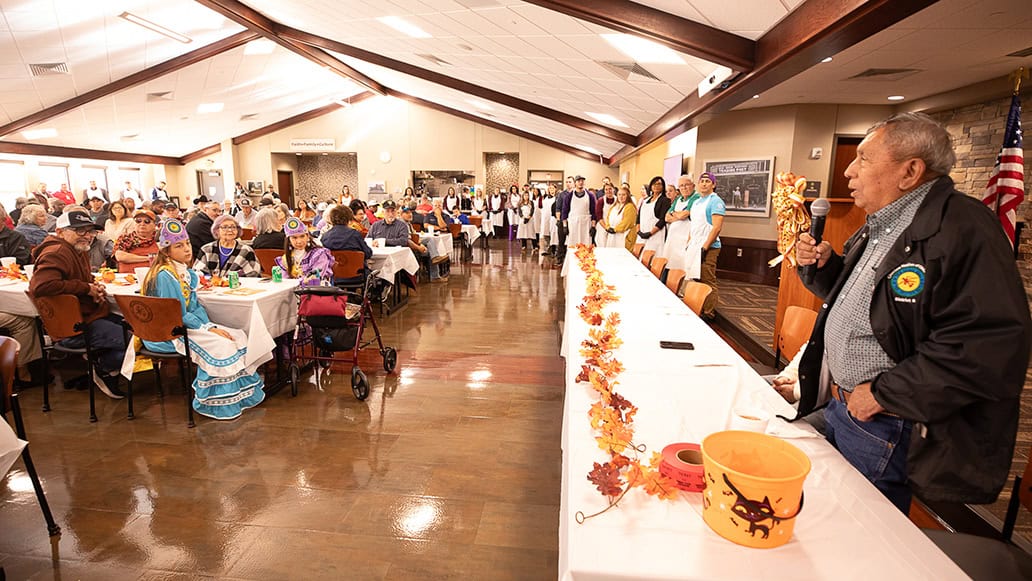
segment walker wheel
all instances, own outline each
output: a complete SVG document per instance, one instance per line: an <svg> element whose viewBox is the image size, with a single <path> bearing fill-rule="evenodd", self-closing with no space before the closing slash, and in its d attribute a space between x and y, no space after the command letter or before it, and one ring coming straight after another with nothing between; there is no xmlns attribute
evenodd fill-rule
<svg viewBox="0 0 1032 581"><path fill-rule="evenodd" d="M386 347L382 353L383 359L383 366L386 372L389 373L393 372L397 365L397 350L391 347Z"/></svg>
<svg viewBox="0 0 1032 581"><path fill-rule="evenodd" d="M291 389L291 396L296 397L298 393L298 385L300 378L300 369L297 363L292 362L289 366L288 370Z"/></svg>
<svg viewBox="0 0 1032 581"><path fill-rule="evenodd" d="M351 382L353 393L358 400L361 401L365 400L369 394L369 386L367 378L363 371L357 366L357 365L352 368L351 378Z"/></svg>

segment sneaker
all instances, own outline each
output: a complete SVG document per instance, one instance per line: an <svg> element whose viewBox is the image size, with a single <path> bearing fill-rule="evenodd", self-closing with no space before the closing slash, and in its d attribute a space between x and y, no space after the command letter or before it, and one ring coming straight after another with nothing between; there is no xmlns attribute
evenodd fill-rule
<svg viewBox="0 0 1032 581"><path fill-rule="evenodd" d="M94 383L99 390L112 399L122 399L125 397L125 393L120 390L118 386L119 380L118 375L100 377L94 369L93 376Z"/></svg>

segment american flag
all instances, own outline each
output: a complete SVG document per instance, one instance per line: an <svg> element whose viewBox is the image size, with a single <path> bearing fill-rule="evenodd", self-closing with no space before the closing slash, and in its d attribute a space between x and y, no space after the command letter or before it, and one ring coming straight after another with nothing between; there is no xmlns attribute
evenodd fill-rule
<svg viewBox="0 0 1032 581"><path fill-rule="evenodd" d="M998 156L982 201L995 211L1013 247L1015 236L1016 210L1024 199L1022 133L1020 121L1021 106L1019 96L1014 94L1007 120L1002 149Z"/></svg>

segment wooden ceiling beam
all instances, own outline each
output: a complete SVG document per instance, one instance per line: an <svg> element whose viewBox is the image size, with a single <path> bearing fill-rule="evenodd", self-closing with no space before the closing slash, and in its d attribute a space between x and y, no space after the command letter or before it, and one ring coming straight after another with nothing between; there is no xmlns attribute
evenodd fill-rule
<svg viewBox="0 0 1032 581"><path fill-rule="evenodd" d="M302 113L241 135L233 138L232 141L233 145L238 145L272 133L291 126L328 114L344 107L337 103L332 103L325 106ZM348 101L351 105L355 105L367 99L378 96L370 91L366 91L351 97Z"/></svg>
<svg viewBox="0 0 1032 581"><path fill-rule="evenodd" d="M0 141L0 153L40 156L61 157L81 159L92 159L108 161L123 161L149 164L170 165L180 165L180 158L175 157L99 150L37 144L31 144Z"/></svg>
<svg viewBox="0 0 1032 581"><path fill-rule="evenodd" d="M624 147L612 156L612 163L617 164L664 136L683 132L703 123L813 66L824 58L835 54L895 24L933 4L939 0L914 0L903 2L896 0L807 0L756 41L756 63L753 69L734 80L730 87L720 92L710 92L701 98L694 91L639 135L636 145Z"/></svg>
<svg viewBox="0 0 1032 581"><path fill-rule="evenodd" d="M349 66L322 50L281 36L276 33L277 23L255 10L236 0L194 0L202 5L295 53L319 65L330 69L342 76L346 77L378 94L385 94L386 87L357 70Z"/></svg>
<svg viewBox="0 0 1032 581"><path fill-rule="evenodd" d="M49 107L0 127L0 136L6 136L39 124L94 101L132 87L148 82L218 55L243 45L260 37L253 31L243 31L226 38L173 58L98 88L86 92L73 98Z"/></svg>
<svg viewBox="0 0 1032 581"><path fill-rule="evenodd" d="M594 0L587 2L580 0L524 0L529 3L617 31L648 39L678 51L739 71L751 70L754 65L755 41L641 4L625 0Z"/></svg>
<svg viewBox="0 0 1032 581"><path fill-rule="evenodd" d="M415 104L504 132L516 135L524 139L542 144L588 160L598 162L603 165L610 165L610 160L601 155L596 154L561 143L515 128L462 111L453 109L443 105L396 91L390 90L389 96L408 101Z"/></svg>
<svg viewBox="0 0 1032 581"><path fill-rule="evenodd" d="M221 152L222 149L221 142L213 145L185 155L177 159L179 164L180 165L185 165L193 161Z"/></svg>
<svg viewBox="0 0 1032 581"><path fill-rule="evenodd" d="M636 144L636 136L507 94L394 59L356 47L285 26L279 26L276 31L280 36L309 45L339 53L465 93L480 99L509 107L613 140L626 145Z"/></svg>

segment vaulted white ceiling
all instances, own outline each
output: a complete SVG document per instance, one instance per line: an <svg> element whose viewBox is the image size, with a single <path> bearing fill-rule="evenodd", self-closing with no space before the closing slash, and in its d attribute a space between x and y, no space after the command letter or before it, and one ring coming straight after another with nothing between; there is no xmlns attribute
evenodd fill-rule
<svg viewBox="0 0 1032 581"><path fill-rule="evenodd" d="M234 14L222 15L193 0L0 0L0 126L16 127L1 141L178 157L362 92L367 89L288 49L265 40L251 42L250 49L265 47L258 55L241 45L38 121L48 109L158 64L220 42L228 42L246 30ZM396 94L402 93L586 152L610 156L682 102L717 65L683 52L668 51L676 63L659 63L626 55L603 37L619 33L597 24L519 0L242 0L262 17L339 45L327 53ZM1032 45L1032 15L1027 0L941 0L926 9L778 85L740 107L806 102L884 104L887 94L904 94L910 100L999 76L1030 60L1005 55ZM804 0L646 0L638 4L753 40L759 38L801 5ZM172 40L117 17L128 11L191 38L189 44ZM917 68L918 72L900 79L851 81L847 78L871 68ZM514 98L503 104L426 76L441 75ZM380 17L397 16L429 34L416 39L381 22ZM33 77L30 64L64 64L68 72ZM57 136L29 139L21 129L54 129ZM221 112L198 113L201 103L223 103ZM34 123L15 123L29 117Z"/></svg>

